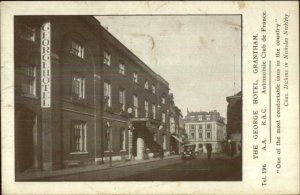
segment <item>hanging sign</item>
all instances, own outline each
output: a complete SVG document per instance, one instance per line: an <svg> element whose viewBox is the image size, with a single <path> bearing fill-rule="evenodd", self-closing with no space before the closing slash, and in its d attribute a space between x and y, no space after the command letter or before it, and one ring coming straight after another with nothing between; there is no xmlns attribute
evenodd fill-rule
<svg viewBox="0 0 300 195"><path fill-rule="evenodd" d="M50 22L47 22L42 25L41 30L41 107L44 108L50 108L51 106L51 27Z"/></svg>

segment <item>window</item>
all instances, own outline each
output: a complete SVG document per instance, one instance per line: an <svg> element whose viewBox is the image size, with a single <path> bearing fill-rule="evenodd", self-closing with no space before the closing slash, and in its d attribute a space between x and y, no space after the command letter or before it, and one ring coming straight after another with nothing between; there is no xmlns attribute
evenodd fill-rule
<svg viewBox="0 0 300 195"><path fill-rule="evenodd" d="M74 41L72 41L72 45L71 52L77 56L83 59L84 59L84 55L85 51L84 52L84 47L78 43Z"/></svg>
<svg viewBox="0 0 300 195"><path fill-rule="evenodd" d="M138 75L135 71L133 74L133 81L134 83L138 83Z"/></svg>
<svg viewBox="0 0 300 195"><path fill-rule="evenodd" d="M206 138L210 139L211 137L211 131L207 131L206 134Z"/></svg>
<svg viewBox="0 0 300 195"><path fill-rule="evenodd" d="M156 86L154 85L152 85L152 93L155 94L156 92Z"/></svg>
<svg viewBox="0 0 300 195"><path fill-rule="evenodd" d="M133 105L134 109L133 107L134 111L134 115L137 119L138 115L138 97L135 95L133 95L133 101L134 107Z"/></svg>
<svg viewBox="0 0 300 195"><path fill-rule="evenodd" d="M126 133L125 128L120 128L120 149L122 150L126 150Z"/></svg>
<svg viewBox="0 0 300 195"><path fill-rule="evenodd" d="M166 121L166 116L165 112L162 112L162 122L165 123Z"/></svg>
<svg viewBox="0 0 300 195"><path fill-rule="evenodd" d="M202 115L198 115L198 120L201 121L202 121Z"/></svg>
<svg viewBox="0 0 300 195"><path fill-rule="evenodd" d="M33 65L22 66L22 76L21 87L22 93L36 96L36 67Z"/></svg>
<svg viewBox="0 0 300 195"><path fill-rule="evenodd" d="M111 107L111 102L112 104L111 99L111 84L110 84L106 82L104 82L104 96L105 100L104 98L105 104L109 107Z"/></svg>
<svg viewBox="0 0 300 195"><path fill-rule="evenodd" d="M190 129L193 130L195 130L195 125L190 125Z"/></svg>
<svg viewBox="0 0 300 195"><path fill-rule="evenodd" d="M71 136L71 152L86 152L86 142L87 144L86 137L86 123L81 121L72 121Z"/></svg>
<svg viewBox="0 0 300 195"><path fill-rule="evenodd" d="M146 118L149 117L149 105L147 100L146 99L144 103L145 109L145 116Z"/></svg>
<svg viewBox="0 0 300 195"><path fill-rule="evenodd" d="M162 104L165 104L165 96L163 94L161 101Z"/></svg>
<svg viewBox="0 0 300 195"><path fill-rule="evenodd" d="M153 136L153 140L156 142L157 141L157 137L155 133Z"/></svg>
<svg viewBox="0 0 300 195"><path fill-rule="evenodd" d="M110 66L111 64L111 55L106 51L104 51L104 56L103 63L106 65Z"/></svg>
<svg viewBox="0 0 300 195"><path fill-rule="evenodd" d="M152 115L153 119L156 119L156 108L155 104L152 104Z"/></svg>
<svg viewBox="0 0 300 195"><path fill-rule="evenodd" d="M72 96L77 99L84 99L85 97L85 78L79 75L73 75L72 84Z"/></svg>
<svg viewBox="0 0 300 195"><path fill-rule="evenodd" d="M125 111L125 90L124 89L120 89L119 92L119 99L120 107L121 111Z"/></svg>
<svg viewBox="0 0 300 195"><path fill-rule="evenodd" d="M201 129L198 134L199 139L202 139L203 137L203 131Z"/></svg>
<svg viewBox="0 0 300 195"><path fill-rule="evenodd" d="M199 126L199 130L202 130L203 128L201 123Z"/></svg>
<svg viewBox="0 0 300 195"><path fill-rule="evenodd" d="M206 115L206 120L211 120L210 117L210 115Z"/></svg>
<svg viewBox="0 0 300 195"><path fill-rule="evenodd" d="M111 130L112 130L110 125L108 122L107 125L105 127L105 134L104 139L105 137L104 144L104 150L106 151L110 151L111 149L111 140L110 135L111 137L110 133L111 135Z"/></svg>
<svg viewBox="0 0 300 195"><path fill-rule="evenodd" d="M144 88L146 89L150 89L149 88L148 80L145 80Z"/></svg>
<svg viewBox="0 0 300 195"><path fill-rule="evenodd" d="M23 24L20 27L20 32L19 32L21 37L27 40L34 42L36 41L36 28L33 28L27 25Z"/></svg>
<svg viewBox="0 0 300 195"><path fill-rule="evenodd" d="M195 130L190 130L190 139L195 139Z"/></svg>
<svg viewBox="0 0 300 195"><path fill-rule="evenodd" d="M206 127L206 129L211 129L211 124L207 124Z"/></svg>
<svg viewBox="0 0 300 195"><path fill-rule="evenodd" d="M121 63L119 65L119 73L124 75L125 73L125 65Z"/></svg>

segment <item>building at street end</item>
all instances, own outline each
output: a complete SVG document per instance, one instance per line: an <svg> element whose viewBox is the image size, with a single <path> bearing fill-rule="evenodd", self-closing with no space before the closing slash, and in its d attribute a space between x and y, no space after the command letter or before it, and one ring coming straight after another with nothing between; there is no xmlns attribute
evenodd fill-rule
<svg viewBox="0 0 300 195"><path fill-rule="evenodd" d="M215 111L206 112L202 111L198 112L191 112L187 111L187 115L185 118L185 128L189 143L196 144L196 151L202 152L206 152L206 146L211 144L212 148L212 152L222 152L223 150L225 138L224 136L225 130L225 121L224 123L225 118L221 116L219 112Z"/></svg>
<svg viewBox="0 0 300 195"><path fill-rule="evenodd" d="M105 163L109 160L127 160L147 158L157 151L162 149L167 155L170 151L170 114L169 85L166 80L151 69L103 27L98 20L91 16L15 16L14 21L15 97L15 165L17 173L26 172L33 170L50 170L87 164Z"/></svg>
<svg viewBox="0 0 300 195"><path fill-rule="evenodd" d="M235 95L226 97L227 103L228 101L227 114L227 136L228 144L229 144L227 148L229 154L233 156L241 154L242 150L242 92L240 92L236 94Z"/></svg>

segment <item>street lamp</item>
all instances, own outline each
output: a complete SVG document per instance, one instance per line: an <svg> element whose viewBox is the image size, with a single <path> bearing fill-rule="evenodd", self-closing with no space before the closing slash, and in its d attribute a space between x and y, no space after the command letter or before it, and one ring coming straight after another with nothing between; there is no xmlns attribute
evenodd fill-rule
<svg viewBox="0 0 300 195"><path fill-rule="evenodd" d="M229 149L229 155L231 155L231 139L228 139Z"/></svg>
<svg viewBox="0 0 300 195"><path fill-rule="evenodd" d="M130 106L127 110L128 116L129 114L128 129L128 138L129 142L128 140L129 146L128 145L129 152L129 159L132 160L132 132L133 128L131 119L132 117L133 110Z"/></svg>

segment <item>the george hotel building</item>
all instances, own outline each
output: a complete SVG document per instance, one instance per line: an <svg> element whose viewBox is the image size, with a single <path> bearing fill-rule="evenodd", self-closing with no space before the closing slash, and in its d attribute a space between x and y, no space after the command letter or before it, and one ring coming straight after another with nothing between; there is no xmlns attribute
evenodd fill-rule
<svg viewBox="0 0 300 195"><path fill-rule="evenodd" d="M169 83L152 70L112 35L92 16L16 16L14 21L15 29L14 45L15 73L15 164L17 173L32 170L50 170L85 164L102 163L108 161L110 156L113 160L138 159L146 158L160 148L169 153Z"/></svg>

